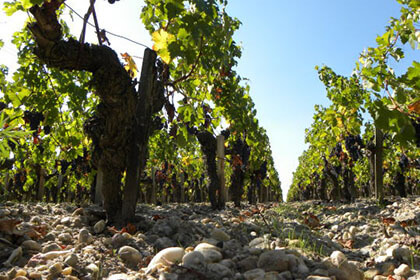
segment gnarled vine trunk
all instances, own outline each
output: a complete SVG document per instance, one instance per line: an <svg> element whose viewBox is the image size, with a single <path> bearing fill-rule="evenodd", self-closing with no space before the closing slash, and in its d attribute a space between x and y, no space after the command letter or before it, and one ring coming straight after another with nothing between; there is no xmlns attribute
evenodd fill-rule
<svg viewBox="0 0 420 280"><path fill-rule="evenodd" d="M216 138L208 131L201 131L203 132L198 132L197 137L198 141L200 142L201 148L205 156L207 172L209 179L209 185L208 189L209 193L209 198L213 209L220 209L224 207L223 200L221 194L221 187L219 178L217 172L216 160L217 142Z"/></svg>
<svg viewBox="0 0 420 280"><path fill-rule="evenodd" d="M101 170L103 177L102 191L104 200L103 205L110 223L121 221L123 196L122 180L123 172L127 169L127 165L134 163L128 158L134 151L139 157L132 167L136 171L140 169L141 162L139 158L144 158L147 151L147 141L150 134L149 123L151 117L149 113L156 110L158 106L147 105L153 109L144 110L145 105L139 109L139 102L148 102L142 94L138 95L135 89L135 85L127 72L121 64L116 53L110 47L82 44L73 39L62 40L62 31L56 15L56 11L63 1L53 0L49 2L45 1L41 7L36 5L29 10L34 16L36 21L28 25L37 43L35 53L41 61L49 67L65 70L87 71L93 73L92 84L96 95L100 96L100 103L96 111L95 119L89 121L96 126L86 130L97 132L94 140L97 168ZM129 205L125 205L124 212L125 217L133 217L137 196L130 197L133 188L138 188L138 179L135 178L134 183L130 184L129 190L125 195ZM140 126L147 127L138 133L134 133ZM139 110L143 111L142 118L138 116Z"/></svg>

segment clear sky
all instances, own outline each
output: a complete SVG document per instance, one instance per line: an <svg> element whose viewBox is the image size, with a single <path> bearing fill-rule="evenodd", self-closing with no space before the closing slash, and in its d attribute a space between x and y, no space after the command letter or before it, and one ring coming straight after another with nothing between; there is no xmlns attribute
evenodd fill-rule
<svg viewBox="0 0 420 280"><path fill-rule="evenodd" d="M256 105L258 118L262 126L268 131L276 167L280 175L284 197L292 180L292 173L297 166L297 158L305 148L303 131L311 125L315 104L327 104L326 92L314 69L315 65L328 65L341 75L350 75L361 50L374 45L376 36L383 33L391 16L398 17L400 6L395 0L298 0L291 1L277 0L229 0L228 14L241 19L242 26L235 36L236 41L240 42L243 48L243 54L237 70L240 75L250 79L251 95ZM122 35L151 46L150 37L143 27L139 17L143 1L135 0L122 0L110 6L105 0L98 0L96 6L100 28ZM7 17L0 12L0 38L7 43L13 31L21 27L26 14ZM141 56L145 48L109 35L111 45L118 53L127 52L132 55ZM0 64L5 64L13 67L15 49L8 43L0 52ZM86 12L89 1L69 0L65 2L82 15ZM70 26L73 33L79 36L82 21L74 15L74 21ZM88 28L88 41L97 42L92 29ZM136 62L141 66L141 61Z"/></svg>

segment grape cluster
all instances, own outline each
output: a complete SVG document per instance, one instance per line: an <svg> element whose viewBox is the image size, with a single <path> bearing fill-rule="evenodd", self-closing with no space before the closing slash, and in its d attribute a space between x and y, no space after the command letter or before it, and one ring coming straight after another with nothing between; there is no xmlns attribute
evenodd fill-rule
<svg viewBox="0 0 420 280"><path fill-rule="evenodd" d="M259 170L258 173L260 174L258 174L260 179L264 179L267 175L267 161L264 161L261 165Z"/></svg>
<svg viewBox="0 0 420 280"><path fill-rule="evenodd" d="M198 132L198 130L195 126L191 126L189 122L185 124L186 126L187 132L192 135L196 135Z"/></svg>
<svg viewBox="0 0 420 280"><path fill-rule="evenodd" d="M362 157L361 149L364 148L364 145L360 136L361 135L350 135L345 138L345 146L349 154L353 161L357 161L358 160Z"/></svg>
<svg viewBox="0 0 420 280"><path fill-rule="evenodd" d="M7 108L7 104L3 102L0 102L0 111L1 111L6 108Z"/></svg>
<svg viewBox="0 0 420 280"><path fill-rule="evenodd" d="M228 139L230 135L230 130L228 129L223 130L221 131L221 135L223 135L225 139Z"/></svg>
<svg viewBox="0 0 420 280"><path fill-rule="evenodd" d="M416 146L420 148L420 118L415 118L417 119L411 119L412 124L415 129Z"/></svg>
<svg viewBox="0 0 420 280"><path fill-rule="evenodd" d="M25 123L29 123L31 131L32 130L34 130L33 135L35 138L38 137L40 123L44 120L44 116L42 113L34 111L25 111L24 114L24 119Z"/></svg>
<svg viewBox="0 0 420 280"><path fill-rule="evenodd" d="M404 172L404 171L409 165L409 160L405 154L402 154L401 156L398 164L402 172Z"/></svg>
<svg viewBox="0 0 420 280"><path fill-rule="evenodd" d="M162 120L159 116L155 116L155 117L152 121L152 126L154 130L161 130L164 126L163 122L162 124Z"/></svg>
<svg viewBox="0 0 420 280"><path fill-rule="evenodd" d="M331 152L330 157L335 156L338 158L340 158L340 157L342 153L342 147L341 143L337 143L336 145Z"/></svg>

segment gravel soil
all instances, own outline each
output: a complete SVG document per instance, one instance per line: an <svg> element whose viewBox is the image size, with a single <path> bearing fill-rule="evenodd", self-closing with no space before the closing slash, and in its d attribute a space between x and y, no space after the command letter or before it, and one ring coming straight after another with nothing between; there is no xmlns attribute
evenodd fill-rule
<svg viewBox="0 0 420 280"><path fill-rule="evenodd" d="M162 279L246 279L319 279L355 280L362 279L386 280L399 279L420 279L420 197L398 198L387 198L386 206L379 207L374 201L363 199L347 204L316 201L251 205L243 204L242 208L235 208L229 203L225 210L213 211L208 204L169 204L161 206L138 205L136 213L137 222L118 228L107 225L104 212L99 206L87 205L6 202L0 203L0 279Z"/></svg>

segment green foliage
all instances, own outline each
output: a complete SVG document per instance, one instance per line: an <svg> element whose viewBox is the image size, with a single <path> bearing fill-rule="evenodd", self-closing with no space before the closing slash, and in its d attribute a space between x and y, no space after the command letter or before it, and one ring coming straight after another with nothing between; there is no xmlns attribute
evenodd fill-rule
<svg viewBox="0 0 420 280"><path fill-rule="evenodd" d="M299 165L294 175L292 185L288 194L288 200L298 199L302 191L308 188L313 189L320 187L319 178L325 178L325 174L328 164L338 170L351 170L355 175L359 191L369 182L369 165L366 157L356 161L349 160L350 154L346 147L345 142L346 137L362 134L362 142L369 145L373 138L373 129L371 124L366 123L363 131L363 114L368 111L375 125L385 133L385 155L386 169L389 175L385 183L392 184L391 179L395 173L395 167L399 164L394 160L405 151L416 151L408 157L416 160L419 150L415 148L416 138L412 121L420 116L420 112L414 105L419 99L420 64L414 60L411 66L400 76L396 75L391 65L398 64L404 56L404 45L409 44L412 49L419 49L420 33L415 26L419 24L420 18L419 1L397 1L403 5L399 19L392 18L384 34L376 38L377 46L368 48L362 52L351 77L340 76L327 66L317 67L320 79L325 85L328 97L332 104L326 108L316 105L315 110L314 121L310 128L306 130L306 141L310 146L299 159ZM336 173L338 179L344 181L343 174ZM342 149L341 154L334 154L337 148ZM370 152L366 147L363 153L367 156Z"/></svg>
<svg viewBox="0 0 420 280"><path fill-rule="evenodd" d="M234 67L241 55L241 50L233 39L234 32L238 29L240 24L239 20L231 17L226 13L225 8L227 1L173 0L169 1L149 0L143 9L141 17L154 42L154 48L168 66L172 81L167 85L174 90L170 93L181 95L180 100L177 105L177 120L172 120L167 113L167 121L172 123L169 127L177 127L176 136L172 136L181 150L192 140L188 135L187 128L205 129L215 132L221 123L228 123L230 131L245 135L247 143L251 148L250 170L256 170L264 161L268 161L270 184L277 187L281 193L279 178L273 163L269 142L265 130L260 127L256 118L256 111L249 93L250 89L239 75L235 72ZM196 158L195 154L190 158Z"/></svg>

